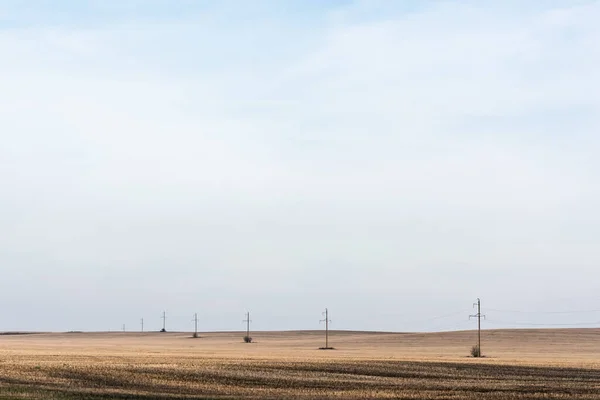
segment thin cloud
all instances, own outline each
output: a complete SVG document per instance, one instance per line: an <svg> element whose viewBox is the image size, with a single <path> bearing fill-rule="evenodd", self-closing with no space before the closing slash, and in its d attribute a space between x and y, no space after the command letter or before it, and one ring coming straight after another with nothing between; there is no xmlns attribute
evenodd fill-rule
<svg viewBox="0 0 600 400"><path fill-rule="evenodd" d="M408 9L388 1L315 7L296 5L294 12L266 2L256 9L213 4L160 18L160 1L143 9L102 1L105 14L86 23L90 10L69 9L60 25L53 11L34 6L31 10L0 3L13 22L0 31L0 90L1 121L0 174L4 194L0 199L0 263L3 267L0 298L19 305L9 311L12 325L0 329L106 329L170 310L177 330L187 327L185 315L203 311L208 329L239 329L237 314L251 308L262 316L263 329L311 328L324 305L336 311L337 328L388 330L439 328L431 322L416 326L376 315L397 315L400 308L421 304L408 313L446 315L466 307L478 296L500 309L513 309L523 299L538 301L547 309L561 303L551 295L559 291L583 298L594 291L598 211L597 116L600 107L598 1L551 8L530 5L522 12L509 3L432 3ZM53 310L54 319L32 322L29 317L40 301ZM281 318L289 308L298 316L297 322ZM377 310L367 321L359 314ZM270 315L285 326L268 323ZM90 308L101 317L87 317ZM116 308L119 321L109 319Z"/></svg>

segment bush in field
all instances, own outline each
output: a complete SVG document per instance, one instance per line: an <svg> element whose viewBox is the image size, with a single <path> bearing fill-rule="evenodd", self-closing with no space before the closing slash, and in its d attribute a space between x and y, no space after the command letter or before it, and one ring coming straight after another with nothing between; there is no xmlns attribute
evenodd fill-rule
<svg viewBox="0 0 600 400"><path fill-rule="evenodd" d="M252 341L252 337L248 336L244 336L244 342L247 343L251 343Z"/></svg>
<svg viewBox="0 0 600 400"><path fill-rule="evenodd" d="M479 346L476 345L471 348L471 356L474 357L481 357L481 354Z"/></svg>

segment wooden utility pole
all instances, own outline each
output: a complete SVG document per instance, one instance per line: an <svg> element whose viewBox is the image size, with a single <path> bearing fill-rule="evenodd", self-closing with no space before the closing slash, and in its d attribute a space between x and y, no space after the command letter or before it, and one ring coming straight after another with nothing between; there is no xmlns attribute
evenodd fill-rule
<svg viewBox="0 0 600 400"><path fill-rule="evenodd" d="M328 309L326 308L324 313L323 314L325 317L325 319L320 321L321 322L325 322L326 340L326 346L323 348L326 349L331 349L329 346L328 341L329 331L328 326L331 321L329 320L328 313Z"/></svg>
<svg viewBox="0 0 600 400"><path fill-rule="evenodd" d="M198 315L199 314L195 313L194 318L195 325L195 329L193 337L196 338L198 337Z"/></svg>
<svg viewBox="0 0 600 400"><path fill-rule="evenodd" d="M247 312L246 315L246 319L242 321L245 322L246 322L247 326L246 338L249 338L245 341L249 343L251 342L250 333L250 325L251 321L250 316L250 312Z"/></svg>
<svg viewBox="0 0 600 400"><path fill-rule="evenodd" d="M477 318L478 322L478 353L477 357L481 357L482 356L481 345L481 320L482 316L485 320L485 315L481 315L481 300L478 298L476 303L473 304L474 307L477 307L477 314L468 316L470 320L472 318Z"/></svg>

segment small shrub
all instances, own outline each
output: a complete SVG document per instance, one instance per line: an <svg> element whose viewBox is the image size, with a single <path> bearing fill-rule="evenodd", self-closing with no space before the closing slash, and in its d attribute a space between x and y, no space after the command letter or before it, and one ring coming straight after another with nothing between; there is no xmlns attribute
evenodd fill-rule
<svg viewBox="0 0 600 400"><path fill-rule="evenodd" d="M244 336L244 342L247 343L251 343L252 341L252 337L248 336Z"/></svg>
<svg viewBox="0 0 600 400"><path fill-rule="evenodd" d="M481 354L479 346L476 345L471 348L471 356L476 358L481 357Z"/></svg>

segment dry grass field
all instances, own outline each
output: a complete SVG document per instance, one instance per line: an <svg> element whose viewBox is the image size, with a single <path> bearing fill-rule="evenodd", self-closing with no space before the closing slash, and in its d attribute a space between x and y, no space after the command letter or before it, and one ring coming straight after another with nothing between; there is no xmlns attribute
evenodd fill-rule
<svg viewBox="0 0 600 400"><path fill-rule="evenodd" d="M336 350L317 350L323 343L323 332L254 332L255 344L242 343L243 333L204 333L200 339L192 339L188 333L92 333L0 335L0 399L226 399L231 398L278 399L282 398L303 399L594 399L600 398L600 329L570 329L565 330L484 330L482 348L485 358L475 359L467 357L476 337L473 331L438 333L391 333L331 332L331 344Z"/></svg>

